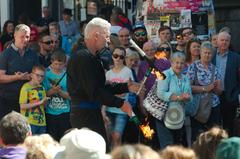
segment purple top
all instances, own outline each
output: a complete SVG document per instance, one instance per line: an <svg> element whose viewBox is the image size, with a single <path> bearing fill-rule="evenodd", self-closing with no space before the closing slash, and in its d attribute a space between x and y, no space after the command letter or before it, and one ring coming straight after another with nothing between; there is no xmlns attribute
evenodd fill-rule
<svg viewBox="0 0 240 159"><path fill-rule="evenodd" d="M170 68L171 66L171 64L169 60L165 59L156 59L154 63L155 67L159 69L161 72ZM147 70L149 67L149 65L147 61L145 60L143 61L142 61L139 67L138 73L137 76L138 81L140 81L144 78L144 74L145 75ZM156 79L156 75L154 74L150 74L150 75L147 79L145 84L146 90L146 94L147 94L153 85Z"/></svg>
<svg viewBox="0 0 240 159"><path fill-rule="evenodd" d="M25 159L27 152L27 150L26 149L22 147L17 147L18 146L14 147L9 147L1 148L0 151L0 158L13 159Z"/></svg>

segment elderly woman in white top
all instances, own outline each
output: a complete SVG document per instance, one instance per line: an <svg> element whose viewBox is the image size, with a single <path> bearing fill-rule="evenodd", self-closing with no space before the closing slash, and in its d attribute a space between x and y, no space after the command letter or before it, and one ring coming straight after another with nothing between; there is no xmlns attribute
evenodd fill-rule
<svg viewBox="0 0 240 159"><path fill-rule="evenodd" d="M213 56L213 52L214 48L210 42L206 41L201 44L200 51L200 60L195 61L195 62L190 65L187 72L187 76L189 77L191 82L191 86L193 94L199 93L203 94L210 93L212 94L211 101L212 107L210 116L208 119L207 123L203 123L205 124L199 122L193 118L191 119L192 131L192 141L195 141L196 137L202 132L209 128L210 128L215 125L220 125L221 118L220 115L220 103L219 96L222 92L220 83L221 79L220 74L216 66L214 66L211 62Z"/></svg>
<svg viewBox="0 0 240 159"><path fill-rule="evenodd" d="M157 133L159 140L161 149L165 148L167 145L176 144L183 144L183 124L185 116L185 104L190 101L192 96L191 93L190 81L182 72L184 67L185 61L185 54L180 52L176 52L171 55L171 68L163 72L166 76L166 80L159 80L157 86L157 96L162 100L168 103L168 109L165 115L164 121L156 120Z"/></svg>

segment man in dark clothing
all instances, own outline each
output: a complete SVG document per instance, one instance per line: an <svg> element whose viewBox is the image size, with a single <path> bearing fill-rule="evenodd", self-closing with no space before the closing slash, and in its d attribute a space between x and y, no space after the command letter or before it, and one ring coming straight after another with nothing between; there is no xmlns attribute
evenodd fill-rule
<svg viewBox="0 0 240 159"><path fill-rule="evenodd" d="M51 63L51 57L52 45L51 45L53 41L51 39L50 35L46 34L41 34L39 38L38 44L40 49L38 55L39 59L39 63L45 67L46 69Z"/></svg>
<svg viewBox="0 0 240 159"><path fill-rule="evenodd" d="M84 39L86 48L81 50L70 58L67 68L67 84L69 93L71 97L72 102L70 118L71 123L73 128L77 127L78 128L86 127L101 134L107 142L107 138L101 111L101 105L114 106L119 107L123 111L127 113L130 117L132 114L132 109L130 104L122 99L118 97L114 96L114 94L118 94L129 91L137 91L139 85L135 84L131 82L123 84L106 84L105 73L99 56L99 52L106 44L109 40L110 32L110 25L107 21L100 18L94 18L86 26Z"/></svg>
<svg viewBox="0 0 240 159"><path fill-rule="evenodd" d="M30 29L27 25L23 24L19 24L15 29L14 36L14 43L11 44L10 47L5 50L0 56L0 119L5 115L13 110L18 111L18 113L20 108L19 103L19 96L22 85L30 79L30 73L33 66L39 63L38 60L37 54L31 50L27 48L30 37Z"/></svg>

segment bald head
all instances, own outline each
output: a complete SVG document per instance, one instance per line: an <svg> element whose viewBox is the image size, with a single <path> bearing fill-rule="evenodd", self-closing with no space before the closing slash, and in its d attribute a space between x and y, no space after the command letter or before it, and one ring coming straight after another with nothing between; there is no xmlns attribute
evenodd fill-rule
<svg viewBox="0 0 240 159"><path fill-rule="evenodd" d="M146 41L148 42L144 43L143 48L143 50L150 59L154 58L154 57L156 50L156 45L151 41Z"/></svg>

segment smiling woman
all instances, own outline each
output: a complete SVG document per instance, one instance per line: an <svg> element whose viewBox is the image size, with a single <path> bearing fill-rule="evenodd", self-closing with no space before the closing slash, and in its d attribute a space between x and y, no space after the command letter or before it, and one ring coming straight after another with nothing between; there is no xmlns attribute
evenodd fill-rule
<svg viewBox="0 0 240 159"><path fill-rule="evenodd" d="M209 42L203 42L200 49L201 51L200 55L201 59L196 61L192 64L190 65L188 69L187 74L189 77L191 82L191 86L193 94L202 94L206 96L209 92L211 95L211 112L209 118L207 119L207 123L201 123L195 119L192 118L192 140L194 141L199 134L199 132L203 131L215 125L219 125L219 127L221 123L220 114L220 102L219 97L222 92L221 81L221 77L218 68L211 63L212 58L213 54L213 47L211 43Z"/></svg>

